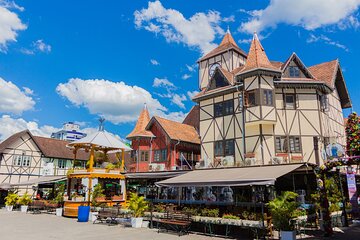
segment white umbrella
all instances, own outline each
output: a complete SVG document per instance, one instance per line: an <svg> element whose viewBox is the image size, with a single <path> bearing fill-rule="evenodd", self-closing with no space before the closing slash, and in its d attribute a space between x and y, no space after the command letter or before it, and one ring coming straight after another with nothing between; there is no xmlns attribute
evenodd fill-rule
<svg viewBox="0 0 360 240"><path fill-rule="evenodd" d="M85 137L75 141L68 144L68 146L72 147L83 146L87 146L89 147L94 146L99 149L120 150L128 151L132 150L132 149L113 135L104 130L100 130L96 132Z"/></svg>

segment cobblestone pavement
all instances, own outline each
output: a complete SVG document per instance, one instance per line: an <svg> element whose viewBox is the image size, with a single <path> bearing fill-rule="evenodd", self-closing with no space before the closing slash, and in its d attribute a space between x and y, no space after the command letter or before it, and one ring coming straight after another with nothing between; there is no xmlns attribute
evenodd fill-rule
<svg viewBox="0 0 360 240"><path fill-rule="evenodd" d="M27 214L19 212L7 212L4 210L0 210L0 239L3 240L26 239L43 240L55 239L78 240L108 240L112 239L131 240L169 240L174 239L179 240L198 240L209 239L209 237L193 234L183 236L179 238L176 234L166 233L157 233L156 229L136 229L128 227L125 228L119 225L111 226L104 224L80 223L75 219L68 218L47 214ZM213 240L220 239L212 237Z"/></svg>

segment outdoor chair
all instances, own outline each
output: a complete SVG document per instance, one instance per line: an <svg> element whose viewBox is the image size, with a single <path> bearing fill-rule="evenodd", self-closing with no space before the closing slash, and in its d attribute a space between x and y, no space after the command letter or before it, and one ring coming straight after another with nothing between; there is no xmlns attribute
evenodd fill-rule
<svg viewBox="0 0 360 240"><path fill-rule="evenodd" d="M93 223L93 224L98 223L106 223L109 225L114 225L118 224L117 219L119 216L119 210L116 208L102 208L98 213L94 222Z"/></svg>
<svg viewBox="0 0 360 240"><path fill-rule="evenodd" d="M41 210L44 210L45 208L45 202L41 200L34 200L29 206L28 211L33 213L34 214L41 214Z"/></svg>

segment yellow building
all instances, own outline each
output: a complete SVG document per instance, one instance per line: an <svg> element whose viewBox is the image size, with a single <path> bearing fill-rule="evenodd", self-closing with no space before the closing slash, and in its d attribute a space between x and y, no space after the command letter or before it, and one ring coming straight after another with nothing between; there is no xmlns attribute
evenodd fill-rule
<svg viewBox="0 0 360 240"><path fill-rule="evenodd" d="M199 82L200 92L192 99L199 104L200 110L201 157L203 161L199 167L216 167L261 165L306 162L317 164L322 164L322 150L327 144L335 142L345 145L345 132L342 109L351 107L351 102L338 59L307 67L294 52L285 62L270 61L256 34L254 34L248 55L239 48L228 30L219 46L199 60Z"/></svg>

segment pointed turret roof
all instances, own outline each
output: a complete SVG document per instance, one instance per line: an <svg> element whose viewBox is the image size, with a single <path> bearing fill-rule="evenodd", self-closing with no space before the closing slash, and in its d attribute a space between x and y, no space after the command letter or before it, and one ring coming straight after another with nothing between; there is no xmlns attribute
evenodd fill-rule
<svg viewBox="0 0 360 240"><path fill-rule="evenodd" d="M268 58L263 47L260 42L256 33L255 31L253 38L244 68L243 68L242 72L245 72L257 69L269 69L278 71L271 63Z"/></svg>
<svg viewBox="0 0 360 240"><path fill-rule="evenodd" d="M150 116L147 108L145 103L144 109L141 112L139 116L138 120L133 130L127 137L127 139L129 139L137 137L154 137L153 133L150 131L146 130L146 127L150 120Z"/></svg>
<svg viewBox="0 0 360 240"><path fill-rule="evenodd" d="M243 50L239 48L232 36L229 29L228 29L221 42L218 47L217 47L201 58L199 61L206 59L219 54L223 52L230 50L228 49L233 49L238 52L244 56L246 56L246 54Z"/></svg>

